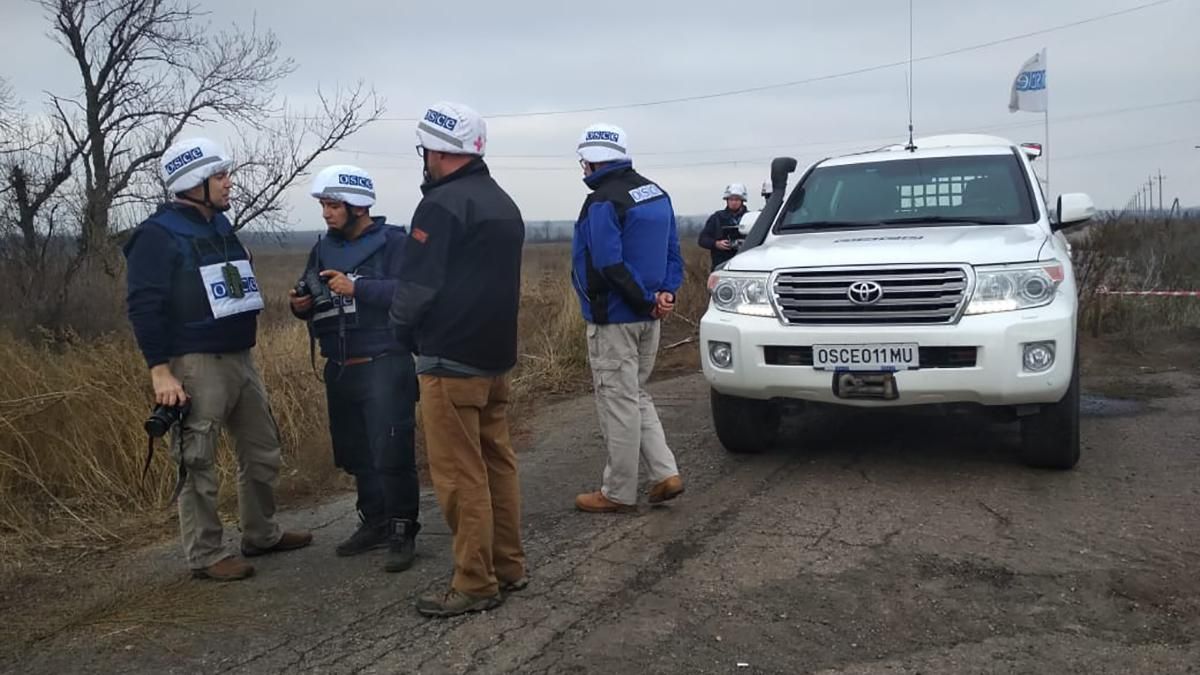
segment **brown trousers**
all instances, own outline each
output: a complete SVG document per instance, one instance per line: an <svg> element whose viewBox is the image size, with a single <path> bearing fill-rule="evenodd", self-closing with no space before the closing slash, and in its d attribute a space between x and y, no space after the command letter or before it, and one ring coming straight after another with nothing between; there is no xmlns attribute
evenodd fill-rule
<svg viewBox="0 0 1200 675"><path fill-rule="evenodd" d="M453 535L455 570L452 586L455 590L474 596L492 596L498 592L499 583L518 580L525 575L525 558L520 535L520 488L516 457L510 438L506 412L509 396L509 383L506 377L485 378L477 377L462 378L420 375L420 408L432 480L439 504Z"/></svg>

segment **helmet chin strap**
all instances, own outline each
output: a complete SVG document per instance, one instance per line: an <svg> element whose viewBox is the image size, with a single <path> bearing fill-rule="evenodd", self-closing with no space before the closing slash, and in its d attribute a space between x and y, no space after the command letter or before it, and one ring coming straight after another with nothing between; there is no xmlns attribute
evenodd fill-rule
<svg viewBox="0 0 1200 675"><path fill-rule="evenodd" d="M209 179L206 178L203 183L203 187L204 197L203 201L198 201L188 196L184 193L179 193L175 196L180 200L203 206L213 211L222 213L228 211L232 205L227 203L223 206L217 206L211 200L211 194L210 190Z"/></svg>

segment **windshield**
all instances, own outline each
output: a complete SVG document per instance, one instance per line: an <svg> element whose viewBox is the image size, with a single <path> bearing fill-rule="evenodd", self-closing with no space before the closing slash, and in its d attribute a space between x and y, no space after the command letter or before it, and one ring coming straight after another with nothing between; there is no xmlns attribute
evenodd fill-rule
<svg viewBox="0 0 1200 675"><path fill-rule="evenodd" d="M815 168L789 201L779 227L780 231L829 227L871 227L895 224L1028 224L1037 220L1022 167L1014 155L981 155L964 157L918 158Z"/></svg>

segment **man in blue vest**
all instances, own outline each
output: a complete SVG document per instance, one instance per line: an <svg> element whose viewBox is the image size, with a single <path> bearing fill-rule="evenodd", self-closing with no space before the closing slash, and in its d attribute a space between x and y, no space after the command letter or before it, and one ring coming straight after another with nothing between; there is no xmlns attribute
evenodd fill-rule
<svg viewBox="0 0 1200 675"><path fill-rule="evenodd" d="M685 491L673 453L668 445L657 412L645 386L652 372L660 341L660 320L674 310L675 293L682 283L683 269L673 208L668 193L633 169L626 133L619 127L599 123L584 130L577 147L585 183L593 192L586 198L574 230L572 277L587 327L587 343L600 425L607 444L608 458L599 491L577 495L575 507L588 513L634 511L638 500L639 462L646 465L650 482L648 502L659 503L676 498Z"/></svg>
<svg viewBox="0 0 1200 675"><path fill-rule="evenodd" d="M126 245L128 317L149 369L157 405L187 410L181 424L173 427L172 456L179 465L178 505L184 553L194 577L229 582L251 576L255 568L242 558L225 550L217 500L219 484L215 456L221 430L227 427L235 439L242 557L301 548L312 543L311 532L283 532L276 522L274 490L281 461L279 433L271 413L265 388L250 351L256 341L257 314L264 306L247 250L242 246L224 212L230 208L230 158L215 142L202 138L180 140L163 154L160 164L162 181L174 197L138 226Z"/></svg>
<svg viewBox="0 0 1200 675"><path fill-rule="evenodd" d="M400 343L389 324L388 314L400 271L407 238L405 230L369 213L376 199L373 180L361 167L335 164L316 174L310 193L319 201L328 232L311 251L304 276L306 286L290 291L293 314L309 321L310 334L319 341L322 355L327 359L324 370L330 428L335 464L356 478L360 524L356 531L336 548L338 556L349 556L388 546L384 568L389 572L402 572L413 565L419 513L419 487L414 453L416 378L411 348ZM308 285L324 286L332 294L326 295Z"/></svg>
<svg viewBox="0 0 1200 675"><path fill-rule="evenodd" d="M713 269L731 259L736 255L745 236L738 231L741 219L746 213L747 188L742 184L734 183L726 187L723 197L727 207L711 214L699 236L698 242L701 247L711 251L711 268Z"/></svg>

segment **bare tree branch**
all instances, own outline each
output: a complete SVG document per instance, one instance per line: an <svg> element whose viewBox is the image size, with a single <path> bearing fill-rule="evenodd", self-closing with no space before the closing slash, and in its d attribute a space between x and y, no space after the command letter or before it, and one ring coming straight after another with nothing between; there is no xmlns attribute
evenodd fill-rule
<svg viewBox="0 0 1200 675"><path fill-rule="evenodd" d="M237 209L233 227L240 229L251 224L268 229L280 227L287 215L282 204L282 197L285 191L306 174L310 166L322 155L337 147L344 140L380 117L384 111L382 99L360 82L351 89L336 92L331 98L318 90L322 113L316 116L286 115L269 128L263 128L257 142L245 145L238 155L249 158L238 168L237 179L239 190L235 205Z"/></svg>
<svg viewBox="0 0 1200 675"><path fill-rule="evenodd" d="M83 268L118 271L117 233L139 221L151 204L165 196L156 166L159 158L186 131L208 122L224 122L241 134L244 162L238 172L237 226L278 226L286 219L285 193L324 154L382 114L382 103L361 84L327 98L319 91L321 113L312 118L279 114L276 86L296 69L294 61L281 55L277 36L252 24L222 29L208 26L206 16L191 0L35 0L44 10L52 39L63 48L79 75L73 90L44 93L48 119L30 125L16 116L10 90L0 81L0 234L20 241L22 278L47 284L47 321L60 321L72 283Z"/></svg>

